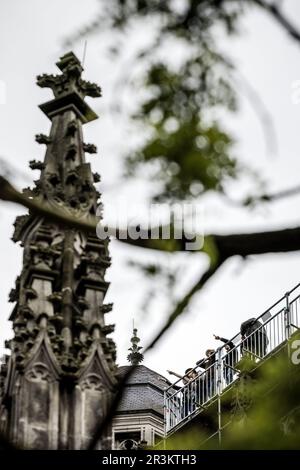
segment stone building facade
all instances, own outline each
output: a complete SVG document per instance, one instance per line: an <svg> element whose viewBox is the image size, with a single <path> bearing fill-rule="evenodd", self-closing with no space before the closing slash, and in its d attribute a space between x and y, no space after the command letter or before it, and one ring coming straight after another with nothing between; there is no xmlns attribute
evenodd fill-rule
<svg viewBox="0 0 300 470"><path fill-rule="evenodd" d="M87 447L95 429L106 412L109 401L117 386L115 358L116 354L115 343L107 336L114 331L113 325L106 325L105 317L112 307L103 301L109 284L105 281L105 272L110 263L107 240L100 240L95 233L78 230L69 225L61 225L50 218L41 217L34 211L16 219L13 240L20 243L23 248L23 268L10 295L10 300L14 305L10 319L13 325L14 337L5 344L11 351L1 368L1 395L0 416L1 430L14 444L23 448L44 449L78 449ZM52 89L54 98L39 106L52 123L49 135L36 135L36 141L46 147L44 161L30 161L30 167L40 173L33 188L28 188L23 192L44 208L54 211L63 211L67 218L88 223L95 215L100 196L93 183L99 181L99 175L92 173L90 165L85 158L86 153L96 154L96 147L83 141L82 127L97 117L85 100L85 96L98 97L102 94L98 86L82 79L82 64L73 53L67 53L56 63L61 72L57 75L42 75L37 77L37 85ZM98 444L100 448L111 445L109 437Z"/></svg>

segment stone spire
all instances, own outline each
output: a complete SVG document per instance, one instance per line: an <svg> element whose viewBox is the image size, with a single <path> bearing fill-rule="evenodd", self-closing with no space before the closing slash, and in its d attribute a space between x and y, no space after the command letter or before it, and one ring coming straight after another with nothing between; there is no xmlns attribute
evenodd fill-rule
<svg viewBox="0 0 300 470"><path fill-rule="evenodd" d="M40 108L52 122L51 131L49 137L42 134L36 135L36 141L40 144L45 144L47 148L44 162L30 161L30 168L41 170L41 175L33 191L28 190L31 196L39 196L44 199L51 205L57 204L62 205L75 216L87 217L95 212L98 195L93 185L94 181L99 182L99 175L93 175L90 166L85 160L85 152L93 154L97 152L95 145L83 143L82 125L96 119L97 116L84 100L84 96L101 97L101 90L97 85L84 81L81 76L83 70L79 61L73 53L68 53L56 64L63 73L58 75L49 75L45 74L37 77L37 84L41 87L47 87L52 89L55 98L41 105Z"/></svg>
<svg viewBox="0 0 300 470"><path fill-rule="evenodd" d="M10 319L13 323L14 338L5 345L12 351L1 371L0 427L12 441L19 446L37 449L75 449L84 448L91 438L94 429L106 412L108 402L116 387L115 370L115 343L106 336L113 332L114 326L105 324L104 316L112 309L111 304L103 304L108 285L104 278L105 272L110 263L108 252L108 240L99 240L94 233L87 234L57 224L34 214L30 213L16 219L13 240L20 243L24 250L22 271L8 299L15 304ZM62 57L57 65L61 72L57 75L42 75L37 77L37 85L51 89L55 98L39 106L51 121L51 130L48 136L41 134L35 137L37 142L46 146L44 162L32 160L29 167L40 172L40 176L35 182L35 187L24 190L29 196L54 210L58 207L74 217L86 220L94 216L100 195L93 185L100 177L91 171L90 164L85 162L85 153L96 153L96 146L83 142L82 125L98 117L84 100L85 96L98 97L102 94L98 86L82 79L83 68L75 55L71 52Z"/></svg>
<svg viewBox="0 0 300 470"><path fill-rule="evenodd" d="M137 365L143 361L144 357L142 353L141 354L142 347L138 346L139 341L140 343L140 339L137 335L137 329L133 327L133 335L131 339L131 342L132 346L127 350L131 351L129 355L127 357L128 362L129 362L133 365Z"/></svg>

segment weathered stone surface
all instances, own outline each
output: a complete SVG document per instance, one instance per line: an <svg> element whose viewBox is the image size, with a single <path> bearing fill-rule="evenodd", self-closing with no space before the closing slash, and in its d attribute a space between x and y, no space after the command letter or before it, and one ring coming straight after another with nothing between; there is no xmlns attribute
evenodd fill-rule
<svg viewBox="0 0 300 470"><path fill-rule="evenodd" d="M113 332L113 325L105 326L104 314L111 310L111 305L103 304L108 285L105 279L105 272L110 263L107 242L100 241L95 234L87 235L28 214L17 218L15 224L14 241L20 241L24 249L22 272L10 294L10 301L16 303L10 318L13 323L14 337L7 345L12 351L1 368L0 381L0 426L12 441L22 447L37 449L78 449L86 446L90 441L95 428L106 413L110 397L114 393L117 382L115 378L115 343L106 336ZM82 70L81 64L73 53L68 53L57 64L63 74L38 76L38 85L52 88L55 99L42 106L52 123L49 137L41 134L36 137L38 143L47 144L44 162L30 161L30 167L41 172L34 189L27 189L31 196L52 207L63 207L71 214L84 218L96 213L97 193L93 185L95 178L90 167L85 161L85 151L96 152L95 146L83 144L82 123L96 117L83 100L86 95L95 97L100 96L100 87L81 78Z"/></svg>

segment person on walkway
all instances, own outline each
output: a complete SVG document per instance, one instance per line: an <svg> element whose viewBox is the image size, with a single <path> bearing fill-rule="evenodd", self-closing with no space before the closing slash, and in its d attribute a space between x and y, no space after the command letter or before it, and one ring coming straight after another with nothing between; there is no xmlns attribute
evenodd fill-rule
<svg viewBox="0 0 300 470"><path fill-rule="evenodd" d="M251 318L241 324L240 330L242 342L241 347L241 353L244 354L246 353L250 355L251 359L255 360L259 358L263 358L267 353L268 339L265 327L263 325L260 321L255 318Z"/></svg>
<svg viewBox="0 0 300 470"><path fill-rule="evenodd" d="M216 353L214 349L206 349L206 357L198 361L197 361L196 365L202 368L206 371L203 377L201 385L202 390L203 403L204 403L213 396L215 395L216 389Z"/></svg>
<svg viewBox="0 0 300 470"><path fill-rule="evenodd" d="M224 356L223 363L223 374L227 385L229 385L233 380L235 367L237 362L238 362L238 355L237 351L233 342L225 338L221 337L217 335L213 335L215 339L220 341L224 343L224 348L226 352Z"/></svg>
<svg viewBox="0 0 300 470"><path fill-rule="evenodd" d="M179 379L181 379L184 384L188 383L191 380L197 376L197 375L196 371L192 368L188 368L187 370L186 368L185 375L183 375L183 376L173 371L169 370L167 370L168 373L178 378Z"/></svg>
<svg viewBox="0 0 300 470"><path fill-rule="evenodd" d="M182 391L182 396L181 411L182 419L186 417L196 409L197 402L198 398L198 390L197 383L196 379L198 375L194 368L189 368L185 370L185 374L186 375L182 376L175 372L168 370L168 373L177 377L182 380L183 384Z"/></svg>

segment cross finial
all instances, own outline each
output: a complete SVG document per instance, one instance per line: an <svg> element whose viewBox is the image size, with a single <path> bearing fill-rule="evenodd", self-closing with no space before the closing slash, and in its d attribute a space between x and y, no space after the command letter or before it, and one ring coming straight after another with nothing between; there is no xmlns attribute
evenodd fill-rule
<svg viewBox="0 0 300 470"><path fill-rule="evenodd" d="M71 92L76 92L82 99L86 96L95 97L101 97L101 90L99 86L93 83L86 81L81 78L83 68L79 60L72 51L59 58L61 59L56 63L57 67L61 70L62 74L58 75L53 75L45 74L37 76L37 84L41 87L46 87L51 88L56 98L63 96Z"/></svg>
<svg viewBox="0 0 300 470"><path fill-rule="evenodd" d="M142 347L138 346L139 341L140 343L140 339L137 335L137 330L134 326L134 319L133 322L133 335L131 339L131 343L132 345L129 349L130 353L127 357L128 361L133 365L137 365L141 362L143 361L144 357L140 350L142 350Z"/></svg>
<svg viewBox="0 0 300 470"><path fill-rule="evenodd" d="M83 66L80 61L73 52L68 52L60 58L56 65L62 73L57 75L47 74L37 76L37 84L41 87L51 88L54 95L54 99L41 105L40 107L50 119L54 116L67 110L71 110L75 111L83 123L88 122L98 117L83 99L87 96L96 98L101 96L101 90L98 85L82 79Z"/></svg>

